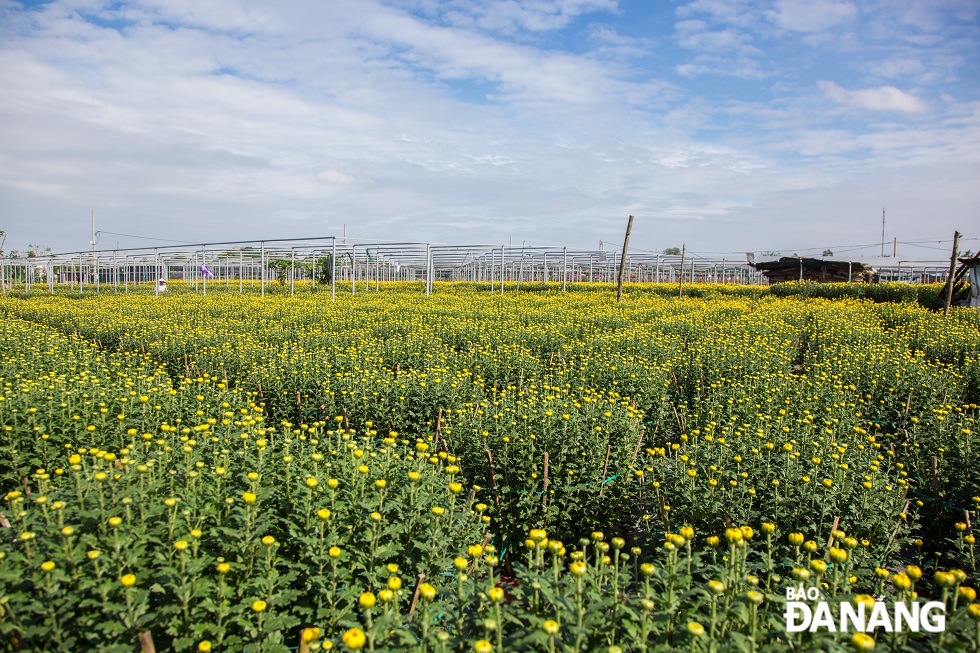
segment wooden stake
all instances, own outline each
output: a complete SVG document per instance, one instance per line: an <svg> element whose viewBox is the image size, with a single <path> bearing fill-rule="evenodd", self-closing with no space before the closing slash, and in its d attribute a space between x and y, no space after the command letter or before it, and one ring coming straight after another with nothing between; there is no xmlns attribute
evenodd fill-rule
<svg viewBox="0 0 980 653"><path fill-rule="evenodd" d="M885 548L885 556L890 550L890 548L898 531L901 522L899 519L899 524L897 525L890 538ZM909 509L911 502L907 501L904 508L902 512L907 513Z"/></svg>
<svg viewBox="0 0 980 653"><path fill-rule="evenodd" d="M476 556L471 563L467 576L472 577L473 573L478 561L479 556ZM489 543L491 537L491 533L487 533L482 541L481 546L484 552Z"/></svg>
<svg viewBox="0 0 980 653"><path fill-rule="evenodd" d="M601 499L605 486L605 482L611 450L611 444L607 442L606 452L605 456L605 460L603 468L600 492L598 497Z"/></svg>
<svg viewBox="0 0 980 653"><path fill-rule="evenodd" d="M831 534L828 540L827 544L827 548L833 547L834 539L833 532L837 530L839 524L840 518L839 516L835 516L831 530Z"/></svg>
<svg viewBox="0 0 980 653"><path fill-rule="evenodd" d="M644 431L645 430L641 429L639 434L637 443L632 459L631 466L634 464L643 441Z"/></svg>
<svg viewBox="0 0 980 653"><path fill-rule="evenodd" d="M948 316L950 308L953 293L955 269L958 255L958 243L960 235L959 231L954 231L954 235L951 260L950 261L950 267L947 282L946 295L944 307L944 316Z"/></svg>
<svg viewBox="0 0 980 653"><path fill-rule="evenodd" d="M142 653L156 653L155 647L151 633L149 630L138 633L138 641L140 645Z"/></svg>
<svg viewBox="0 0 980 653"><path fill-rule="evenodd" d="M933 499L938 500L939 486L938 457L932 455L931 460L932 489Z"/></svg>
<svg viewBox="0 0 980 653"><path fill-rule="evenodd" d="M630 215L625 235L623 248L621 253L617 288L617 303L622 302L622 294L624 275L629 239L634 219L634 216Z"/></svg>
<svg viewBox="0 0 980 653"><path fill-rule="evenodd" d="M542 505L547 507L549 480L549 453L545 451L544 456L543 484Z"/></svg>
<svg viewBox="0 0 980 653"><path fill-rule="evenodd" d="M672 406L673 411L678 425L682 433L686 430L684 420L678 412L676 407Z"/></svg>
<svg viewBox="0 0 980 653"><path fill-rule="evenodd" d="M493 494L496 509L498 516L500 509L500 501L495 478L492 455L489 449L484 451L487 458L488 470L488 474Z"/></svg>
<svg viewBox="0 0 980 653"><path fill-rule="evenodd" d="M423 573L418 574L416 586L414 591L412 600L410 604L409 611L410 616L415 610L420 592L420 586L425 581L425 576Z"/></svg>

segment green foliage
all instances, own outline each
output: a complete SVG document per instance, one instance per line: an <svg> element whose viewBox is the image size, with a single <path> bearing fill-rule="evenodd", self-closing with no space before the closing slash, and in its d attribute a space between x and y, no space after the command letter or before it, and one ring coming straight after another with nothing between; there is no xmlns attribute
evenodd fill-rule
<svg viewBox="0 0 980 653"><path fill-rule="evenodd" d="M772 285L768 288L772 295L779 297L791 297L837 299L867 299L876 303L915 303L931 310L942 310L945 302L945 284L913 284L893 282L876 284L856 283L820 283L809 281L790 281ZM968 283L960 281L955 287L953 299L954 303L968 295Z"/></svg>
<svg viewBox="0 0 980 653"><path fill-rule="evenodd" d="M267 265L269 270L275 275L276 280L280 286L286 286L292 274L297 278L307 276L312 272L313 268L312 264L302 261L295 261L291 259L273 259L268 261Z"/></svg>
<svg viewBox="0 0 980 653"><path fill-rule="evenodd" d="M418 285L396 284L328 302L312 294L239 295L217 285L202 295L0 298L0 487L10 528L0 545L0 641L44 650L133 650L136 634L150 629L160 650L193 651L205 640L217 651L285 651L306 632L313 646L359 644L378 650L574 650L602 651L848 650L850 636L826 631L789 637L782 616L787 587L818 587L833 605L866 594L907 599L900 585L882 577L916 564L927 573L914 588L921 597L947 601L946 639L915 632L906 641L878 631L878 645L896 650L937 651L974 646L976 630L958 588L978 586L974 542L963 511L977 521L980 457L975 435L980 389L980 316L960 309L945 319L892 289L872 297L814 298L814 283L778 298L764 288L692 287L704 297L677 299L667 286L635 286L621 305L607 292L559 292L555 286L501 296L441 283L424 303ZM932 578L951 567L964 570L952 590Z"/></svg>

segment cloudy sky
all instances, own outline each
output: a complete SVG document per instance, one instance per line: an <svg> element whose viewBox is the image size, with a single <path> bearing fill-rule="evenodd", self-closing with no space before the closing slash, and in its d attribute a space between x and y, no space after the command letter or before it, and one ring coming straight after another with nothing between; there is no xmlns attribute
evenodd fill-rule
<svg viewBox="0 0 980 653"><path fill-rule="evenodd" d="M64 251L88 248L92 208L104 248L186 242L339 235L346 223L350 238L468 243L564 244L581 247L620 242L628 214L636 215L632 245L652 251L684 243L697 252L794 251L879 243L882 207L887 208L887 240L899 239L900 256L941 259L954 229L980 238L980 3L973 0L67 0L0 0L0 224L8 235L7 249L37 242Z"/></svg>

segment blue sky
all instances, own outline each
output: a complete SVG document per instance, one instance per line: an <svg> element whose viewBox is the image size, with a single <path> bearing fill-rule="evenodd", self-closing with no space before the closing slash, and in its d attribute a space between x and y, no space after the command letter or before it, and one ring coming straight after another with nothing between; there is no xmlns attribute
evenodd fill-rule
<svg viewBox="0 0 980 653"><path fill-rule="evenodd" d="M470 243L520 242L588 247L621 241L627 214L635 215L633 246L652 251L684 243L697 252L787 251L879 242L881 209L887 207L887 239L937 246L957 228L969 238L980 237L980 8L976 0L359 0L289 1L176 0L0 2L0 228L8 233L7 249L38 242L60 250L86 249L92 208L101 231L191 242L340 234L345 224L351 238ZM905 258L942 258L941 251L909 244L898 247ZM147 245L153 241L105 234L99 247Z"/></svg>

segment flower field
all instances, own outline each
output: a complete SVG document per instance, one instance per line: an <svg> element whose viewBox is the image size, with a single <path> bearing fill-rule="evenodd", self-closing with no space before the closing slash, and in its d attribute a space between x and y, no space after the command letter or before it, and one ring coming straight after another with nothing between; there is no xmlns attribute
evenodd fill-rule
<svg viewBox="0 0 980 653"><path fill-rule="evenodd" d="M479 287L439 285L427 300L414 284L386 284L377 292L256 295L210 287L205 297L175 284L166 296L126 294L2 296L0 328L0 641L7 650L135 651L152 639L157 651L671 651L980 650L980 612L974 529L980 498L980 448L976 423L980 393L980 314L956 309L948 319L913 304L771 296L765 289L693 286L694 298L668 298L662 288L636 286L622 305L597 286L492 294ZM884 604L940 601L946 610L943 632L891 628L787 630L787 594L809 589L837 611L842 603L877 615Z"/></svg>

